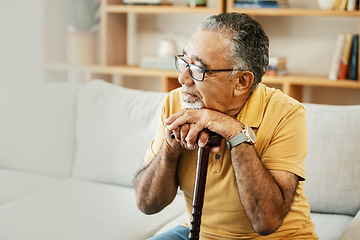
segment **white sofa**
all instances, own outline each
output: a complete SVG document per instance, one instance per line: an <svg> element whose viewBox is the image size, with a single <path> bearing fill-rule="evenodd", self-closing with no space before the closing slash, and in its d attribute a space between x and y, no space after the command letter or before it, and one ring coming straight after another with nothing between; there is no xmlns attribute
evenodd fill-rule
<svg viewBox="0 0 360 240"><path fill-rule="evenodd" d="M87 84L61 83L0 83L0 240L141 240L160 232L184 220L184 203L180 193L173 203L159 214L148 216L141 213L136 206L132 181L153 136L159 114L161 102L165 94L127 89L96 80ZM306 186L316 230L321 239L338 239L342 234L342 239L359 239L360 233L360 131L360 106L324 106L307 104L308 113L309 151L306 167L308 179Z"/></svg>

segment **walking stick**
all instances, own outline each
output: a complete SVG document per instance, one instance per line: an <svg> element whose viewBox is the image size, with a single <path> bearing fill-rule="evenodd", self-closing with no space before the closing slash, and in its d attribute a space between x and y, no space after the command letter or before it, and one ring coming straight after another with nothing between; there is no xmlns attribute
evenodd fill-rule
<svg viewBox="0 0 360 240"><path fill-rule="evenodd" d="M206 146L198 149L198 155L196 171L195 182L194 187L193 202L192 215L190 223L190 227L189 240L198 240L199 236L201 221L202 210L204 198L206 178L207 175L208 159L211 148L220 145L221 140L220 136L212 132L210 132L209 140Z"/></svg>

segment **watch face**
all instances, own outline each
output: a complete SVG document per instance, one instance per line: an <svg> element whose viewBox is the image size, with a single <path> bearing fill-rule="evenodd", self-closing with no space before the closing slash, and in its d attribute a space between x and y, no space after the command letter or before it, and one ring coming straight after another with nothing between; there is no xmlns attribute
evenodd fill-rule
<svg viewBox="0 0 360 240"><path fill-rule="evenodd" d="M251 129L253 128L248 127L247 130L249 138L250 136L250 141L253 143L257 142L256 141L256 136L253 130Z"/></svg>
<svg viewBox="0 0 360 240"><path fill-rule="evenodd" d="M250 128L249 134L251 138L253 141L254 142L256 142L256 136L253 130Z"/></svg>

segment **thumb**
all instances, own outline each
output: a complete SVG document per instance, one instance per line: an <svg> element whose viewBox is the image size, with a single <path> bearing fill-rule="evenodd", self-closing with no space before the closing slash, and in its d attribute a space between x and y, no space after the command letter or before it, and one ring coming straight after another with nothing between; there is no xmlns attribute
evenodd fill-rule
<svg viewBox="0 0 360 240"><path fill-rule="evenodd" d="M207 144L209 137L209 130L205 129L201 130L203 131L200 131L198 138L198 146L201 147L205 147L206 143Z"/></svg>
<svg viewBox="0 0 360 240"><path fill-rule="evenodd" d="M220 146L214 146L216 147L212 147L210 150L211 153L215 153L215 154L220 152Z"/></svg>

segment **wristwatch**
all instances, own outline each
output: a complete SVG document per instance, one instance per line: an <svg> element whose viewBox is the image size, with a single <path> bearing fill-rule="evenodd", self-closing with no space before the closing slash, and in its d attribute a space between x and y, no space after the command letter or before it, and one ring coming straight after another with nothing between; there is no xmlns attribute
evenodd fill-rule
<svg viewBox="0 0 360 240"><path fill-rule="evenodd" d="M226 144L229 150L230 150L234 147L244 142L246 142L250 144L254 144L256 141L256 136L254 132L251 128L246 125L245 125L241 133L226 141Z"/></svg>

